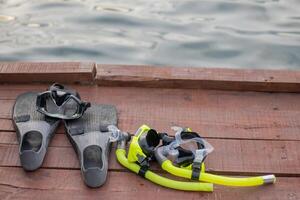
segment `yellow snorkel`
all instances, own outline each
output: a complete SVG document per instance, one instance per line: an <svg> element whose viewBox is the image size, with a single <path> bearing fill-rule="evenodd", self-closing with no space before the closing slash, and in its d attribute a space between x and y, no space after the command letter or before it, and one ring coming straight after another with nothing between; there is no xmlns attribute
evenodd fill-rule
<svg viewBox="0 0 300 200"><path fill-rule="evenodd" d="M203 169L204 165L204 160L207 154L205 147L208 143L203 139L198 136L196 141L204 145L200 152L200 158L197 162L197 155L191 164L187 167L178 167L174 165L172 161L167 158L170 156L170 152L174 153L175 149L180 147L181 143L183 140L179 134L185 133L185 136L188 136L188 138L193 138L189 133L195 135L197 133L192 133L190 129L182 129L175 134L175 138L172 143L168 144L172 146L172 148L166 146L162 146L158 147L155 151L155 157L156 159L163 169L171 174L184 178L197 180L221 185L230 186L244 187L253 186L257 186L267 184L275 183L276 179L274 175L269 175L253 177L242 178L238 178L216 175L208 173ZM206 155L201 155L203 153ZM180 140L182 141L175 141Z"/></svg>
<svg viewBox="0 0 300 200"><path fill-rule="evenodd" d="M213 184L209 183L189 182L177 181L163 177L149 170L148 161L150 151L155 149L155 147L159 144L155 140L156 137L153 131L151 134L147 135L148 132L152 130L147 125L141 126L133 137L129 147L128 155L126 158L126 145L130 137L128 133L122 133L122 138L118 141L116 153L116 157L120 164L137 174L159 185L170 188L179 190L192 191L200 191L213 192ZM154 139L153 142L149 141L150 139ZM156 146L151 146L155 144Z"/></svg>
<svg viewBox="0 0 300 200"><path fill-rule="evenodd" d="M122 165L137 174L159 185L173 189L189 191L205 191L209 192L213 191L213 184L242 187L257 186L267 184L275 183L276 179L274 175L271 175L252 177L239 178L216 175L205 172L204 158L213 150L213 147L196 133L191 131L191 129L183 129L177 126L177 131L174 138L169 136L165 133L159 133L143 124L132 138L126 158L126 145L130 138L129 134L125 133L122 133L122 139L118 141L116 153L117 159ZM163 177L149 170L149 161L154 158L160 164L163 169L173 175L189 179L201 181L202 182L189 182L177 181ZM162 140L162 146L157 146L159 145Z"/></svg>

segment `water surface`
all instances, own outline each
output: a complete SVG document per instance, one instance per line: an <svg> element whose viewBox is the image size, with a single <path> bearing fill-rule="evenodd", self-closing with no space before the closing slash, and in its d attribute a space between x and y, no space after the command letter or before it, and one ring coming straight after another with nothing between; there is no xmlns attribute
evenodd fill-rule
<svg viewBox="0 0 300 200"><path fill-rule="evenodd" d="M0 61L17 61L21 60L36 61L94 61L100 63L169 65L176 66L231 67L242 68L277 68L300 69L300 0L156 0L100 0L0 0Z"/></svg>

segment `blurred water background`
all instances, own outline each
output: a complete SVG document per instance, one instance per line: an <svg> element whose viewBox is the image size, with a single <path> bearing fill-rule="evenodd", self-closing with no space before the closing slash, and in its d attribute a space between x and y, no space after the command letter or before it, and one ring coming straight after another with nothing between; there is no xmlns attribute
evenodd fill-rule
<svg viewBox="0 0 300 200"><path fill-rule="evenodd" d="M32 0L0 0L0 61L17 61L21 60L34 61L94 61L98 63L123 64L139 64L187 66L248 68L266 68L300 69L300 0L143 0Z"/></svg>

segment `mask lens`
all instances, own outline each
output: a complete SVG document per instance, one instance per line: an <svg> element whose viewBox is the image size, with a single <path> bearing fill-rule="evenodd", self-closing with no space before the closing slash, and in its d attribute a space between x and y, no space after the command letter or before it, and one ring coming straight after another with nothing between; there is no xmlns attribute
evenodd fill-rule
<svg viewBox="0 0 300 200"><path fill-rule="evenodd" d="M72 117L73 116L77 113L79 109L79 105L77 101L76 102L73 98L69 98L63 105L61 109L62 110L64 111L64 115L68 117Z"/></svg>
<svg viewBox="0 0 300 200"><path fill-rule="evenodd" d="M53 98L49 95L51 94L45 94L45 108L46 111L51 114L55 114L59 113L59 111L58 107L55 102Z"/></svg>
<svg viewBox="0 0 300 200"><path fill-rule="evenodd" d="M189 140L183 140L183 143L180 144L180 147L187 150L194 152L198 149L198 144L195 140L191 139L187 139Z"/></svg>

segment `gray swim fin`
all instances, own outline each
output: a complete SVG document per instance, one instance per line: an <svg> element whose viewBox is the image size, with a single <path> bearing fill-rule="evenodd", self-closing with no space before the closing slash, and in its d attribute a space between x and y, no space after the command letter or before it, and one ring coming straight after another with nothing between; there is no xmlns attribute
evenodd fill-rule
<svg viewBox="0 0 300 200"><path fill-rule="evenodd" d="M106 180L108 168L108 158L110 150L112 139L111 140L112 132L108 132L108 126L111 125L117 126L117 112L115 107L110 105L91 105L91 107L87 109L83 116L81 118L74 120L64 120L66 130L68 137L72 144L76 152L79 159L83 179L86 185L90 187L98 187L104 184Z"/></svg>
<svg viewBox="0 0 300 200"><path fill-rule="evenodd" d="M26 170L31 171L35 170L41 166L43 162L47 149L50 140L54 134L61 120L47 117L44 115L36 111L36 101L38 93L29 92L19 95L17 98L15 104L13 108L13 124L15 128L20 146L19 147L19 154L22 167Z"/></svg>

